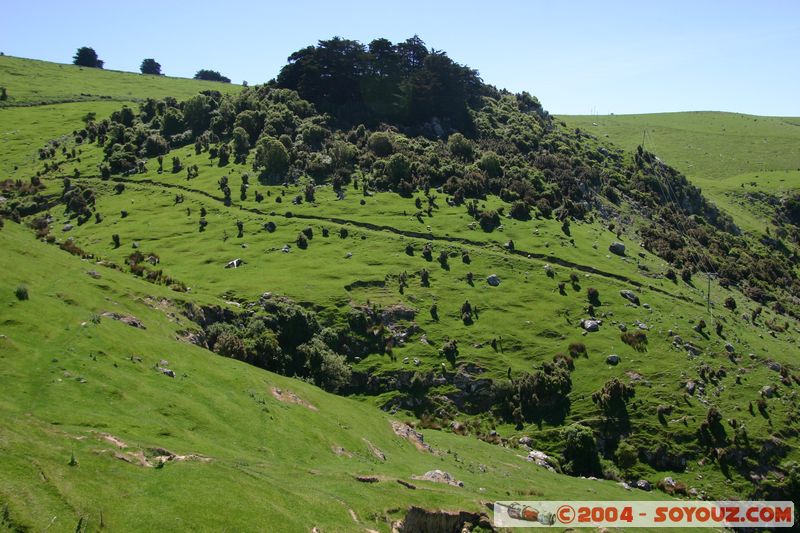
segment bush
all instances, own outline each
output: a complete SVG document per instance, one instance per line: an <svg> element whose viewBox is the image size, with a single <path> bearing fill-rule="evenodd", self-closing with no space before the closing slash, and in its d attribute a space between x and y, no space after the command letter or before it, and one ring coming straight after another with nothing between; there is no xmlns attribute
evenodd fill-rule
<svg viewBox="0 0 800 533"><path fill-rule="evenodd" d="M466 161L472 160L473 154L473 147L471 142L461 133L454 133L448 137L448 148L453 155Z"/></svg>
<svg viewBox="0 0 800 533"><path fill-rule="evenodd" d="M568 396L571 390L571 378L567 367L550 363L545 363L532 374L527 373L517 382L521 413L524 419L538 422L545 420L551 423L561 423L569 412L570 404Z"/></svg>
<svg viewBox="0 0 800 533"><path fill-rule="evenodd" d="M510 212L511 217L515 219L524 221L530 219L530 210L527 204L523 201L516 201L512 206Z"/></svg>
<svg viewBox="0 0 800 533"><path fill-rule="evenodd" d="M305 234L301 232L302 233L299 233L296 239L296 245L301 249L306 249L308 246L308 240Z"/></svg>
<svg viewBox="0 0 800 533"><path fill-rule="evenodd" d="M210 81L216 81L225 83L229 83L232 81L228 78L222 75L217 71L206 69L201 69L194 74L194 79Z"/></svg>
<svg viewBox="0 0 800 533"><path fill-rule="evenodd" d="M18 285L15 290L15 294L16 298L20 301L24 301L29 299L29 292L27 286L23 285Z"/></svg>
<svg viewBox="0 0 800 533"><path fill-rule="evenodd" d="M625 384L615 377L604 384L603 388L592 394L592 401L600 407L607 418L627 419L627 403L635 394L634 389Z"/></svg>
<svg viewBox="0 0 800 533"><path fill-rule="evenodd" d="M575 342L570 344L568 349L571 357L576 358L582 356L587 356L587 350L585 344L581 342Z"/></svg>
<svg viewBox="0 0 800 533"><path fill-rule="evenodd" d="M573 424L562 430L561 436L565 443L563 454L564 462L562 466L565 472L575 476L591 476L600 477L602 472L593 431L588 427L580 424Z"/></svg>
<svg viewBox="0 0 800 533"><path fill-rule="evenodd" d="M386 157L392 154L393 150L393 145L390 136L384 132L376 132L371 134L368 141L368 147L377 157Z"/></svg>
<svg viewBox="0 0 800 533"><path fill-rule="evenodd" d="M736 310L737 306L736 300L732 297L727 297L724 302L724 306L728 309L734 311L732 310Z"/></svg>
<svg viewBox="0 0 800 533"><path fill-rule="evenodd" d="M599 292L595 287L591 287L587 289L587 294L589 303L595 306L600 306L601 304L599 298Z"/></svg>
<svg viewBox="0 0 800 533"><path fill-rule="evenodd" d="M639 352L643 352L647 350L647 345L648 341L646 333L640 329L633 332L625 332L621 334L621 340Z"/></svg>
<svg viewBox="0 0 800 533"><path fill-rule="evenodd" d="M277 139L268 135L264 135L258 139L256 146L256 151L254 163L254 168L261 170L263 175L276 178L284 175L288 169L289 163L289 155L284 145Z"/></svg>
<svg viewBox="0 0 800 533"><path fill-rule="evenodd" d="M616 465L624 471L630 470L638 461L638 450L631 444L626 441L619 442L619 444L615 453Z"/></svg>

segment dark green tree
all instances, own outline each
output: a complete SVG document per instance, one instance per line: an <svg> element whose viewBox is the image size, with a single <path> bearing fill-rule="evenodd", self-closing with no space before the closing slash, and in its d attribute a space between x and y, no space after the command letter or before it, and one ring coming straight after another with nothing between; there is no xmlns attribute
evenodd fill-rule
<svg viewBox="0 0 800 533"><path fill-rule="evenodd" d="M152 58L147 58L142 61L140 67L141 74L162 75L161 69L161 65Z"/></svg>
<svg viewBox="0 0 800 533"><path fill-rule="evenodd" d="M103 69L104 62L98 58L98 56L94 49L89 47L82 47L77 49L76 53L73 57L73 64L75 65L93 68Z"/></svg>

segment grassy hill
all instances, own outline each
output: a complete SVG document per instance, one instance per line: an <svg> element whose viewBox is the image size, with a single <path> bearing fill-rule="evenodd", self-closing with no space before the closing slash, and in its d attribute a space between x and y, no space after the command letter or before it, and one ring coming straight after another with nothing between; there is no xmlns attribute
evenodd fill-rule
<svg viewBox="0 0 800 533"><path fill-rule="evenodd" d="M204 90L213 90L226 93L241 90L239 85L165 76L158 76L83 67L8 56L0 56L0 86L7 88L7 101L0 102L0 107L37 105L72 102L103 101L132 102L147 98L163 98L169 96L182 99Z"/></svg>
<svg viewBox="0 0 800 533"><path fill-rule="evenodd" d="M744 196L760 191L773 196L782 197L787 193L800 189L800 117L769 117L717 112L685 112L654 114L598 116L559 116L571 128L577 128L629 150L635 150L638 145L642 145L685 174L715 202L733 216L745 229L762 233L769 224L768 214L772 212L761 203L754 205L751 199Z"/></svg>
<svg viewBox="0 0 800 533"><path fill-rule="evenodd" d="M643 192L652 164L613 149L601 134L581 125L594 139L546 127L548 117L522 96L525 112L486 95L496 114L483 113L479 127L512 132L573 162L593 157L607 193L613 185L623 198L615 204L593 192L583 197L591 207L584 217L571 216L572 202L557 205L558 217L544 216L534 207L530 218L508 216L522 196L498 190L476 200L477 211L502 213L490 232L443 187L416 185L410 194L379 185L404 155L413 169L433 168L434 158L463 179L486 179L490 151L499 156L509 174L531 172L549 199L595 185L571 172L547 173L558 166L538 151L519 155L506 141L474 141L474 159L459 162L445 141L426 141L405 127L387 130L395 155L375 156L369 146L370 133L329 127L308 105L283 89L252 88L245 98L258 104L269 128L299 120L288 142L296 177L259 179L253 146L244 159L220 165L218 149L233 142L227 132L206 147L175 141L158 165L156 156L138 157L142 167L102 175L105 164L159 131L152 121L120 128L111 120L106 135L129 135L125 145L84 141L85 114L94 110L100 123L124 102L80 102L0 109L9 130L0 166L12 180L4 184L9 216L1 230L0 387L7 392L0 400L0 507L8 505L7 526L73 530L77 524L121 530L166 528L328 530L387 529L411 506L479 511L484 500L554 498L628 499L702 494L720 499L793 494L798 456L796 406L798 322L747 297L735 286L707 280L702 276L668 278L672 265L646 246L640 232L659 217ZM576 468L569 454L572 423L589 428L591 453L609 482L551 473L523 459L529 446L549 453L563 473ZM318 355L328 365L345 359L349 381L337 397L314 386ZM297 379L265 371L276 362L252 359L253 343L272 343L269 355L297 361L311 353ZM392 432L391 420L412 422L439 453L424 452ZM348 181L334 187L331 163L351 142L358 157ZM107 72L130 81L131 100L160 96L147 77ZM612 479L656 483L669 476L679 483L663 492L626 491ZM464 482L464 488L412 479L438 467ZM629 391L620 416L604 408L616 381ZM552 400L540 419L503 411ZM733 252L760 254L763 245L745 235ZM317 324L299 347L284 338ZM635 450L631 465L617 457L621 442ZM254 318L269 326L265 338L252 335ZM587 332L580 322L593 316L601 322L597 331ZM749 204L730 208L737 223L747 216ZM608 251L615 240L627 245L622 257ZM459 349L451 362L443 352L454 339ZM537 397L520 399L526 379ZM146 330L117 320L135 316ZM357 481L353 475L377 476L375 484ZM235 258L245 261L237 269L224 266ZM29 300L14 295L25 284ZM712 235L721 230L694 222ZM629 171L643 180L625 182ZM692 198L675 177L675 188ZM40 160L42 146L54 152Z"/></svg>
<svg viewBox="0 0 800 533"><path fill-rule="evenodd" d="M182 303L173 292L33 240L26 229L9 222L0 232L3 251L0 266L7 274L1 282L0 398L0 506L5 511L5 527L72 531L82 519L83 530L219 529L306 531L318 525L328 530L386 529L409 505L478 512L486 495L619 498L632 496L612 482L591 482L554 474L524 460L524 453L443 432L425 431L425 439L437 452L422 451L393 433L390 422L404 417L390 417L364 403L331 395L297 380L282 377L209 352L178 339L192 324L182 314ZM432 469L443 469L465 483L463 488L411 479ZM109 313L138 319L141 329L110 317ZM23 284L30 298L20 302L13 293ZM356 481L357 475L377 477L375 484ZM416 491L395 482L396 478L416 485ZM158 467L158 457L169 457L168 452L177 455ZM165 376L158 367L168 367L176 377Z"/></svg>

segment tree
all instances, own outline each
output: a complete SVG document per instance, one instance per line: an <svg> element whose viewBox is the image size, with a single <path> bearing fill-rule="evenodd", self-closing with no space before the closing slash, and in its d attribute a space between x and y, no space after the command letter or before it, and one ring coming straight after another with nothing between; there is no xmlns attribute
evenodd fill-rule
<svg viewBox="0 0 800 533"><path fill-rule="evenodd" d="M565 447L563 453L564 461L563 466L565 471L574 476L598 476L602 475L602 469L600 464L594 435L592 431L589 427L579 424L574 424L562 430L561 436L565 443Z"/></svg>
<svg viewBox="0 0 800 533"><path fill-rule="evenodd" d="M161 65L152 58L146 58L141 62L140 70L142 74L162 75L161 69Z"/></svg>
<svg viewBox="0 0 800 533"><path fill-rule="evenodd" d="M202 69L197 71L194 77L194 79L227 83L231 82L230 78L228 78L222 75L217 71L206 69Z"/></svg>
<svg viewBox="0 0 800 533"><path fill-rule="evenodd" d="M289 163L289 155L283 144L277 139L268 135L264 135L256 142L256 151L254 164L254 168L262 170L262 174L273 177L277 177L282 175L287 171Z"/></svg>
<svg viewBox="0 0 800 533"><path fill-rule="evenodd" d="M80 47L73 58L73 64L75 65L93 68L103 69L104 62L98 58L98 56L94 49L89 47Z"/></svg>

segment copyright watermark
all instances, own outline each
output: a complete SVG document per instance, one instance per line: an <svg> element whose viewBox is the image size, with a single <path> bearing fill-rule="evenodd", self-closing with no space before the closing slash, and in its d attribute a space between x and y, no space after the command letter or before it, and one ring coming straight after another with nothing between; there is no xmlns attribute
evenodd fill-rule
<svg viewBox="0 0 800 533"><path fill-rule="evenodd" d="M670 501L497 501L494 505L494 526L499 527L636 527L654 528L659 527L793 527L795 522L794 503L790 501Z"/></svg>

